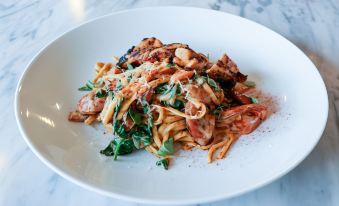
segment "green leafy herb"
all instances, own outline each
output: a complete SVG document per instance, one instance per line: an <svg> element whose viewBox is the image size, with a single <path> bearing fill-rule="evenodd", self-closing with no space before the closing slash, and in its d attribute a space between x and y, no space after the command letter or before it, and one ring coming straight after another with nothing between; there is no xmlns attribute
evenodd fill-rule
<svg viewBox="0 0 339 206"><path fill-rule="evenodd" d="M119 78L119 80L116 85L115 91L118 91L122 89L123 85L122 86L122 82Z"/></svg>
<svg viewBox="0 0 339 206"><path fill-rule="evenodd" d="M176 64L175 63L171 64L169 63L165 66L168 68L170 68L176 66Z"/></svg>
<svg viewBox="0 0 339 206"><path fill-rule="evenodd" d="M129 70L133 70L134 68L131 64L127 64L128 71Z"/></svg>
<svg viewBox="0 0 339 206"><path fill-rule="evenodd" d="M129 74L127 77L128 82L130 82L133 76L131 75L133 74Z"/></svg>
<svg viewBox="0 0 339 206"><path fill-rule="evenodd" d="M158 85L155 89L155 93L158 94L163 94L168 90L168 86L167 83L165 83Z"/></svg>
<svg viewBox="0 0 339 206"><path fill-rule="evenodd" d="M248 87L255 87L256 86L255 82L251 81L245 81L243 84Z"/></svg>
<svg viewBox="0 0 339 206"><path fill-rule="evenodd" d="M165 141L158 151L157 154L161 156L171 155L172 154L175 152L174 149L174 140L173 138L169 138L169 139Z"/></svg>
<svg viewBox="0 0 339 206"><path fill-rule="evenodd" d="M230 104L221 104L220 106L219 104L213 112L214 115L219 115L221 111L225 108L230 108Z"/></svg>
<svg viewBox="0 0 339 206"><path fill-rule="evenodd" d="M110 142L108 146L103 150L100 151L100 153L106 156L114 156L114 159L116 159L118 155L123 155L131 153L134 149L134 145L132 140L130 139L115 138L114 140Z"/></svg>
<svg viewBox="0 0 339 206"><path fill-rule="evenodd" d="M139 125L141 126L137 127L136 131L131 132L132 134L132 138L134 145L137 149L141 148L142 146L146 146L151 144L151 137L147 130L147 126L145 125Z"/></svg>
<svg viewBox="0 0 339 206"><path fill-rule="evenodd" d="M78 90L81 91L92 91L95 86L94 85L91 81L87 81L89 82L85 84L85 86L79 88Z"/></svg>
<svg viewBox="0 0 339 206"><path fill-rule="evenodd" d="M253 97L251 97L251 100L253 104L258 104L259 103L257 99Z"/></svg>
<svg viewBox="0 0 339 206"><path fill-rule="evenodd" d="M221 89L218 84L217 84L215 80L212 79L207 76L206 77L204 76L200 76L197 74L195 74L196 78L195 78L198 85L204 85L202 84L206 83L210 86L215 89L216 92L221 91Z"/></svg>
<svg viewBox="0 0 339 206"><path fill-rule="evenodd" d="M159 160L156 162L157 167L158 166L164 166L162 167L166 170L168 170L169 162L170 161L166 158L163 159Z"/></svg>
<svg viewBox="0 0 339 206"><path fill-rule="evenodd" d="M176 99L173 105L166 102L167 101L162 101L162 102L165 106L169 106L179 110L183 108L184 108L184 103L180 100Z"/></svg>
<svg viewBox="0 0 339 206"><path fill-rule="evenodd" d="M115 138L113 141L114 149L114 160L116 160L118 155L123 155L127 154L132 153L134 149L134 145L132 140L130 139Z"/></svg>
<svg viewBox="0 0 339 206"><path fill-rule="evenodd" d="M114 92L113 91L109 91L107 92L109 97L113 100L114 98Z"/></svg>
<svg viewBox="0 0 339 206"><path fill-rule="evenodd" d="M101 98L105 97L109 94L104 90L101 89L96 92L96 97Z"/></svg>
<svg viewBox="0 0 339 206"><path fill-rule="evenodd" d="M138 125L141 124L141 114L137 112L133 109L130 107L128 111L129 116L130 116L134 123Z"/></svg>
<svg viewBox="0 0 339 206"><path fill-rule="evenodd" d="M221 90L217 83L212 79L207 76L206 79L207 84L208 84L212 87L218 92L218 91L222 91Z"/></svg>
<svg viewBox="0 0 339 206"><path fill-rule="evenodd" d="M106 156L113 156L114 154L114 146L113 141L111 141L108 146L104 149L100 151L100 153Z"/></svg>

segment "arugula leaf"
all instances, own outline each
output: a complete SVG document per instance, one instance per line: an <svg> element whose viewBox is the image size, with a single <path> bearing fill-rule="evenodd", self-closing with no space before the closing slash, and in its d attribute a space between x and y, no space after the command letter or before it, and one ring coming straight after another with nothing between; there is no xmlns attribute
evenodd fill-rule
<svg viewBox="0 0 339 206"><path fill-rule="evenodd" d="M100 151L100 153L106 156L113 156L114 154L114 146L113 141L111 141L106 148Z"/></svg>
<svg viewBox="0 0 339 206"><path fill-rule="evenodd" d="M89 81L87 81L89 82L85 84L85 86L79 88L78 90L81 91L92 91L95 86L94 86L93 82Z"/></svg>
<svg viewBox="0 0 339 206"><path fill-rule="evenodd" d="M214 115L219 115L221 111L225 108L230 108L230 104L221 104L220 106L219 104L213 112Z"/></svg>
<svg viewBox="0 0 339 206"><path fill-rule="evenodd" d="M157 167L158 166L163 166L165 170L168 170L169 162L170 161L166 158L159 160L156 162Z"/></svg>
<svg viewBox="0 0 339 206"><path fill-rule="evenodd" d="M210 76L198 76L198 74L195 76L197 76L196 81L199 86L204 84L205 82L210 86L216 90L217 92L221 91L221 89L217 83L216 82L216 81L211 78L208 77Z"/></svg>
<svg viewBox="0 0 339 206"><path fill-rule="evenodd" d="M101 98L108 96L108 93L104 90L101 89L96 92L96 97Z"/></svg>
<svg viewBox="0 0 339 206"><path fill-rule="evenodd" d="M119 82L118 80L115 90L116 91L118 91L122 89L123 85L122 86L122 82L119 78Z"/></svg>
<svg viewBox="0 0 339 206"><path fill-rule="evenodd" d="M130 107L128 111L129 116L130 116L134 123L138 125L141 124L141 114L137 112Z"/></svg>
<svg viewBox="0 0 339 206"><path fill-rule="evenodd" d="M128 71L129 70L133 70L134 68L131 64L127 64Z"/></svg>
<svg viewBox="0 0 339 206"><path fill-rule="evenodd" d="M170 68L176 66L176 64L175 63L171 64L169 63L165 66L168 68Z"/></svg>
<svg viewBox="0 0 339 206"><path fill-rule="evenodd" d="M132 78L132 74L129 74L127 77L128 82L130 82Z"/></svg>
<svg viewBox="0 0 339 206"><path fill-rule="evenodd" d="M110 142L108 146L104 149L100 151L100 153L106 156L114 156L114 159L116 159L118 155L124 155L133 152L134 148L133 141L129 139L115 138L114 140Z"/></svg>
<svg viewBox="0 0 339 206"><path fill-rule="evenodd" d="M165 106L169 106L175 108L175 109L179 109L179 110L183 108L184 108L184 103L180 100L176 99L173 105L169 103L165 102L167 101L162 101L162 102Z"/></svg>
<svg viewBox="0 0 339 206"><path fill-rule="evenodd" d="M158 94L163 94L168 90L168 86L167 83L165 83L158 85L155 89L155 93Z"/></svg>
<svg viewBox="0 0 339 206"><path fill-rule="evenodd" d="M157 154L161 156L164 156L173 154L175 152L174 147L174 140L173 138L169 138L169 139L165 141L158 151Z"/></svg>
<svg viewBox="0 0 339 206"><path fill-rule="evenodd" d="M113 141L114 149L114 160L116 160L118 155L123 155L127 154L132 153L134 149L134 145L132 140L130 139L115 138Z"/></svg>
<svg viewBox="0 0 339 206"><path fill-rule="evenodd" d="M220 91L221 91L221 90L217 83L212 79L207 76L206 79L207 84L208 84L214 88L217 92Z"/></svg>
<svg viewBox="0 0 339 206"><path fill-rule="evenodd" d="M253 104L258 104L259 102L256 98L252 97L251 96L251 100Z"/></svg>
<svg viewBox="0 0 339 206"><path fill-rule="evenodd" d="M113 91L109 91L107 92L109 97L113 100L114 98L114 92Z"/></svg>
<svg viewBox="0 0 339 206"><path fill-rule="evenodd" d="M140 125L139 130L138 130L131 132L132 134L132 138L134 145L137 149L139 149L143 146L146 146L151 144L151 138L150 134L148 134L147 130L147 126L145 125Z"/></svg>
<svg viewBox="0 0 339 206"><path fill-rule="evenodd" d="M252 81L245 81L243 84L248 87L255 87L256 85L256 83Z"/></svg>

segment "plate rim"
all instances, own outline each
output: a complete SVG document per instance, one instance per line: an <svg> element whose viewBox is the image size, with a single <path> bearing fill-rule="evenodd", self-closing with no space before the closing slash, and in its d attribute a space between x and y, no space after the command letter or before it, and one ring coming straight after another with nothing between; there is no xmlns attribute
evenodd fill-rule
<svg viewBox="0 0 339 206"><path fill-rule="evenodd" d="M72 27L54 38L42 47L31 59L26 65L16 86L14 102L14 108L15 118L21 135L26 143L34 154L49 168L60 176L69 181L88 190L104 196L132 202L147 204L177 205L181 205L203 203L213 202L238 196L265 186L279 179L291 171L303 161L313 150L320 140L327 124L329 108L329 105L327 89L323 79L319 71L315 65L305 53L298 47L285 37L264 25L243 17L223 11L219 11L211 9L191 6L151 6L149 7L141 7L121 10L114 12L85 21ZM261 181L246 188L241 190L237 190L231 193L212 196L207 196L200 198L187 198L183 200L157 199L135 197L128 195L105 190L94 185L78 179L64 172L45 157L40 154L38 150L31 141L29 135L25 133L22 123L22 120L19 114L20 104L19 97L22 83L27 73L31 70L33 63L37 61L44 51L65 35L73 31L90 23L98 20L125 13L132 13L136 11L147 10L153 10L155 9L194 10L209 13L221 14L225 16L230 16L262 28L266 31L273 33L283 39L304 56L306 61L310 62L321 82L320 85L324 95L324 110L326 114L324 114L324 119L321 120L322 126L317 135L317 139L311 147L296 159L285 169L269 178Z"/></svg>

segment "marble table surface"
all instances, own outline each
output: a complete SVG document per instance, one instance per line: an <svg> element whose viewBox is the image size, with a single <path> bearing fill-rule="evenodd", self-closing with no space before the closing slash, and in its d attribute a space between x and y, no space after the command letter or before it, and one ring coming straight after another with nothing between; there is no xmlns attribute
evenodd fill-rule
<svg viewBox="0 0 339 206"><path fill-rule="evenodd" d="M258 190L230 199L204 205L319 205L339 205L339 32L339 0L286 0L282 1L264 0L126 0L19 0L0 0L0 205L10 206L15 205L26 206L47 205L61 205L65 206L78 205L137 205L137 204L113 199L96 194L71 183L56 174L41 162L30 150L21 136L15 121L13 104L15 89L19 78L30 59L45 45L59 35L71 28L96 17L116 11L135 7L175 5L199 7L223 11L242 16L262 24L281 34L294 43L308 55L318 68L327 86L329 97L329 114L327 126L322 138L311 154L295 169L280 179ZM314 102L318 96L314 94Z"/></svg>

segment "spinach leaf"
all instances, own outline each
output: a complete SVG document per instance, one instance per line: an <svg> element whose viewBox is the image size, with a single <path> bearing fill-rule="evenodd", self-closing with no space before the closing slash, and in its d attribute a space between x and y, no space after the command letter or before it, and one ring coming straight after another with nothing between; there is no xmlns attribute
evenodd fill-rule
<svg viewBox="0 0 339 206"><path fill-rule="evenodd" d="M165 83L158 85L155 89L155 93L158 94L163 94L168 90L168 86L167 83Z"/></svg>
<svg viewBox="0 0 339 206"><path fill-rule="evenodd" d="M217 84L215 80L212 79L207 76L206 77L204 76L198 76L198 73L197 76L196 81L198 85L203 85L205 82L210 86L215 89L215 91L219 92L220 90L221 92L221 89L218 84Z"/></svg>
<svg viewBox="0 0 339 206"><path fill-rule="evenodd" d="M175 63L171 64L169 63L165 66L168 68L170 68L176 66L176 64Z"/></svg>
<svg viewBox="0 0 339 206"><path fill-rule="evenodd" d="M108 146L104 149L100 151L100 153L106 156L113 156L114 154L114 146L113 141L111 141Z"/></svg>
<svg viewBox="0 0 339 206"><path fill-rule="evenodd" d="M133 152L134 148L133 141L129 139L115 138L114 140L110 142L108 146L103 150L100 151L100 153L106 156L114 156L114 159L116 159L118 155L124 155Z"/></svg>
<svg viewBox="0 0 339 206"><path fill-rule="evenodd" d="M175 152L174 149L174 140L173 138L169 138L169 139L165 141L158 151L157 154L161 156L171 155L172 154Z"/></svg>
<svg viewBox="0 0 339 206"><path fill-rule="evenodd" d="M221 111L225 108L230 108L231 105L229 104L221 104L217 106L213 112L214 115L219 115Z"/></svg>
<svg viewBox="0 0 339 206"><path fill-rule="evenodd" d="M212 87L218 92L218 91L222 91L221 90L217 83L212 79L207 76L206 79L207 84L208 84Z"/></svg>
<svg viewBox="0 0 339 206"><path fill-rule="evenodd" d="M133 70L134 68L131 64L127 64L128 71L129 70Z"/></svg>
<svg viewBox="0 0 339 206"><path fill-rule="evenodd" d="M120 78L119 81L118 81L116 86L115 91L117 91L121 90L123 86L122 83L121 79Z"/></svg>
<svg viewBox="0 0 339 206"><path fill-rule="evenodd" d="M259 102L256 98L252 97L251 96L251 100L253 104L258 104Z"/></svg>
<svg viewBox="0 0 339 206"><path fill-rule="evenodd" d="M156 162L157 167L158 166L163 166L165 170L168 170L169 162L170 161L166 158L159 160Z"/></svg>
<svg viewBox="0 0 339 206"><path fill-rule="evenodd" d="M161 102L166 106L169 106L179 110L184 108L184 103L180 100L176 99L173 105L168 103L164 101Z"/></svg>
<svg viewBox="0 0 339 206"><path fill-rule="evenodd" d="M143 146L146 146L151 144L151 137L149 133L147 131L147 126L145 125L140 125L137 129L131 132L132 134L132 138L134 145L137 149L139 149Z"/></svg>
<svg viewBox="0 0 339 206"><path fill-rule="evenodd" d="M78 90L81 91L92 91L95 86L94 86L93 82L89 81L87 81L89 82L85 84L85 86L79 88Z"/></svg>
<svg viewBox="0 0 339 206"><path fill-rule="evenodd" d="M134 149L134 145L132 140L130 139L116 138L113 140L114 150L114 160L116 160L118 155L123 155L127 154L132 153Z"/></svg>
<svg viewBox="0 0 339 206"><path fill-rule="evenodd" d="M108 96L108 93L104 90L101 89L96 92L96 97L101 98Z"/></svg>
<svg viewBox="0 0 339 206"><path fill-rule="evenodd" d="M131 75L133 74L129 74L127 77L128 82L130 82L133 76Z"/></svg>
<svg viewBox="0 0 339 206"><path fill-rule="evenodd" d="M113 122L113 126L114 134L119 137L123 138L127 138L128 137L128 133L127 132L123 126L118 120L114 120Z"/></svg>
<svg viewBox="0 0 339 206"><path fill-rule="evenodd" d="M128 111L129 116L130 116L134 123L138 125L141 124L141 114L137 112L130 107Z"/></svg>

